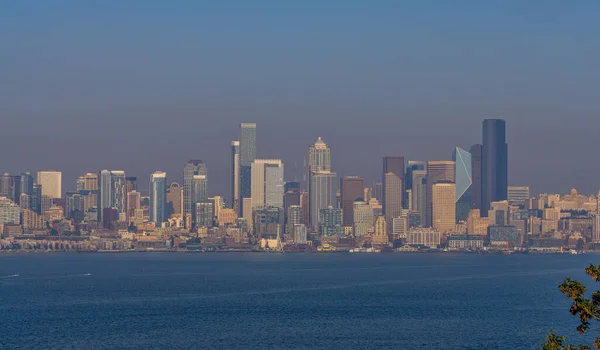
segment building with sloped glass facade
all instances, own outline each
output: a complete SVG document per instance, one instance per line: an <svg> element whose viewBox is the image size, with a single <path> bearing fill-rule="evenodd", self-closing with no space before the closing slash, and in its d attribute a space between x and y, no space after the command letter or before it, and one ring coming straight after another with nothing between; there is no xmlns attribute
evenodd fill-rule
<svg viewBox="0 0 600 350"><path fill-rule="evenodd" d="M473 190L471 154L463 149L456 147L453 153L452 158L455 163L456 202L456 221L466 220L469 212L473 204L473 200L472 196Z"/></svg>

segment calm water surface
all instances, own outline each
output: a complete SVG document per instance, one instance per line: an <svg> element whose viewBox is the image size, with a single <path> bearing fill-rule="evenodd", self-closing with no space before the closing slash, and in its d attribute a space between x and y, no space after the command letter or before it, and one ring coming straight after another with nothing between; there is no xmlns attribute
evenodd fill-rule
<svg viewBox="0 0 600 350"><path fill-rule="evenodd" d="M305 254L209 253L205 254L147 253L97 254L58 253L0 254L0 348L226 348L305 348L488 349L538 349L551 326L575 341L585 341L575 331L576 321L568 312L569 302L556 288L566 276L582 279L590 286L583 270L590 263L600 263L600 255L515 255L401 254Z"/></svg>

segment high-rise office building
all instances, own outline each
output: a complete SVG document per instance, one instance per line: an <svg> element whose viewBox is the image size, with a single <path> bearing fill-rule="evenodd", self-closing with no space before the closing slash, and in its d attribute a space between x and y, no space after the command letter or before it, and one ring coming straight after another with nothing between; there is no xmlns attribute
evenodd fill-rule
<svg viewBox="0 0 600 350"><path fill-rule="evenodd" d="M206 175L194 175L192 178L192 190L190 196L190 201L195 209L195 203L202 203L208 201L208 180Z"/></svg>
<svg viewBox="0 0 600 350"><path fill-rule="evenodd" d="M411 189L413 204L412 202L412 206L413 210L417 212L419 216L419 222L424 223L426 218L425 217L427 210L427 170L413 170L412 173L412 191Z"/></svg>
<svg viewBox="0 0 600 350"><path fill-rule="evenodd" d="M102 170L100 173L100 193L98 213L99 217L99 221L103 221L104 209L111 208L115 208L117 217L122 213L126 213L127 206L126 203L126 179L125 172L120 170Z"/></svg>
<svg viewBox="0 0 600 350"><path fill-rule="evenodd" d="M429 161L427 165L427 184L426 195L427 197L425 221L422 223L424 227L432 227L433 223L432 208L432 189L434 184L441 181L447 181L454 182L455 163L452 161Z"/></svg>
<svg viewBox="0 0 600 350"><path fill-rule="evenodd" d="M1 175L0 176L0 197L4 197L8 199L11 199L13 191L12 186L12 178L9 173L5 173Z"/></svg>
<svg viewBox="0 0 600 350"><path fill-rule="evenodd" d="M432 208L433 228L440 232L445 232L454 231L456 224L456 184L450 182L438 181L432 187Z"/></svg>
<svg viewBox="0 0 600 350"><path fill-rule="evenodd" d="M98 174L92 173L87 173L82 177L83 181L83 190L90 190L95 191L93 190L98 190L99 188Z"/></svg>
<svg viewBox="0 0 600 350"><path fill-rule="evenodd" d="M403 193L403 188L402 179L393 172L389 172L384 175L383 182L385 207L384 208L384 214L386 221L386 226L391 232L393 219L401 215L403 207L402 205Z"/></svg>
<svg viewBox="0 0 600 350"><path fill-rule="evenodd" d="M267 206L272 206L284 209L283 199L284 195L284 183L283 179L284 173L284 169L283 162L278 159L255 159L251 165L251 178L252 208Z"/></svg>
<svg viewBox="0 0 600 350"><path fill-rule="evenodd" d="M381 182L375 182L372 187L372 197L376 199L381 203L383 200L383 183Z"/></svg>
<svg viewBox="0 0 600 350"><path fill-rule="evenodd" d="M308 169L309 173L324 172L331 172L331 150L323 140L319 136L317 141L309 147L309 152Z"/></svg>
<svg viewBox="0 0 600 350"><path fill-rule="evenodd" d="M467 219L469 212L473 205L472 194L472 161L470 153L458 147L456 147L453 153L452 158L455 163L455 173L456 195L456 220L461 221Z"/></svg>
<svg viewBox="0 0 600 350"><path fill-rule="evenodd" d="M181 215L183 206L183 188L176 182L172 182L169 186L166 197L167 203L167 217L174 215Z"/></svg>
<svg viewBox="0 0 600 350"><path fill-rule="evenodd" d="M287 219L287 232L290 233L294 233L294 228L296 225L303 224L303 214L302 207L298 205L292 205L288 207Z"/></svg>
<svg viewBox="0 0 600 350"><path fill-rule="evenodd" d="M310 223L313 229L317 229L319 226L319 212L321 209L325 209L329 207L337 208L337 199L336 195L337 191L337 174L332 172L319 172L311 174L310 178L309 191L310 191L309 196Z"/></svg>
<svg viewBox="0 0 600 350"><path fill-rule="evenodd" d="M18 175L12 176L12 198L14 202L20 205L20 198L21 194L31 195L33 188L33 178L30 173L19 173Z"/></svg>
<svg viewBox="0 0 600 350"><path fill-rule="evenodd" d="M342 209L338 209L331 207L320 209L319 212L319 218L318 222L319 232L322 235L331 236L344 234L344 228L342 223L343 219Z"/></svg>
<svg viewBox="0 0 600 350"><path fill-rule="evenodd" d="M368 234L373 230L374 220L374 215L372 207L364 201L358 200L353 203L354 209L353 228L353 232L356 237L364 236Z"/></svg>
<svg viewBox="0 0 600 350"><path fill-rule="evenodd" d="M166 173L158 171L151 174L150 185L150 222L154 223L160 227L162 222L166 222L166 202L167 182Z"/></svg>
<svg viewBox="0 0 600 350"><path fill-rule="evenodd" d="M383 170L382 174L383 194L383 199L381 203L383 207L384 215L386 212L387 207L386 200L387 202L386 193L386 186L385 179L387 176L387 174L393 174L398 177L401 181L402 187L403 185L405 170L404 157L391 157L383 157ZM400 201L401 203L404 196L403 186L400 195ZM397 198L393 198L392 201L397 201ZM387 226L391 226L388 222Z"/></svg>
<svg viewBox="0 0 600 350"><path fill-rule="evenodd" d="M426 170L427 162L425 161L421 161L409 160L406 167L404 179L404 185L405 191L411 190L412 193L413 184L412 180L414 171L422 170ZM408 201L408 196L406 193L403 202L405 207L412 206L413 203Z"/></svg>
<svg viewBox="0 0 600 350"><path fill-rule="evenodd" d="M200 227L208 227L213 226L214 208L213 203L205 202L198 202L193 205L195 205L194 226L196 229Z"/></svg>
<svg viewBox="0 0 600 350"><path fill-rule="evenodd" d="M241 201L244 198L252 198L251 187L252 184L251 179L251 163L255 160L257 152L256 149L256 131L257 127L255 123L241 123L240 126L239 151L239 179L240 177L239 186L239 197ZM243 211L244 207L242 205L240 215L243 216Z"/></svg>
<svg viewBox="0 0 600 350"><path fill-rule="evenodd" d="M42 185L42 194L47 196L51 198L62 198L62 173L58 171L38 171L37 176L37 183Z"/></svg>
<svg viewBox="0 0 600 350"><path fill-rule="evenodd" d="M510 205L517 206L525 207L526 204L529 199L530 193L530 188L527 186L509 186L507 192L507 198Z"/></svg>
<svg viewBox="0 0 600 350"><path fill-rule="evenodd" d="M354 176L347 176L341 178L341 208L343 212L343 226L347 226L352 227L354 223L353 211L354 209L354 203L358 198L363 198L364 194L364 181L362 177Z"/></svg>
<svg viewBox="0 0 600 350"><path fill-rule="evenodd" d="M482 214L486 214L491 202L507 200L508 176L508 153L506 139L506 121L499 119L486 119L483 123L483 142L482 165Z"/></svg>
<svg viewBox="0 0 600 350"><path fill-rule="evenodd" d="M127 193L127 214L128 222L131 222L131 219L135 217L136 210L142 209L141 208L141 194L138 192L134 190Z"/></svg>
<svg viewBox="0 0 600 350"><path fill-rule="evenodd" d="M481 209L482 197L482 156L483 146L480 144L476 144L471 147L469 151L471 155L472 184L472 197L473 207L477 209Z"/></svg>
<svg viewBox="0 0 600 350"><path fill-rule="evenodd" d="M137 177L131 177L127 176L125 180L125 185L126 183L125 189L126 193L131 192L129 191L137 191L138 190L137 185Z"/></svg>
<svg viewBox="0 0 600 350"><path fill-rule="evenodd" d="M240 164L240 141L232 141L230 151L230 186L229 207L237 210L239 214L239 188L240 182L239 178Z"/></svg>
<svg viewBox="0 0 600 350"><path fill-rule="evenodd" d="M200 160L191 160L184 166L184 180L183 184L184 198L184 214L193 214L195 211L193 196L194 191L193 186L194 176L198 175L202 175L207 177L207 168L204 163Z"/></svg>

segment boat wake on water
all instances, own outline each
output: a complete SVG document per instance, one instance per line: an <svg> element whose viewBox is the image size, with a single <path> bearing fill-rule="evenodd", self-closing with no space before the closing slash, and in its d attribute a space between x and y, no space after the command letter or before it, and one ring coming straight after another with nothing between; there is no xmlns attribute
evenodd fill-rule
<svg viewBox="0 0 600 350"><path fill-rule="evenodd" d="M19 275L18 274L14 274L12 275L4 276L0 276L0 279L6 279L19 277Z"/></svg>

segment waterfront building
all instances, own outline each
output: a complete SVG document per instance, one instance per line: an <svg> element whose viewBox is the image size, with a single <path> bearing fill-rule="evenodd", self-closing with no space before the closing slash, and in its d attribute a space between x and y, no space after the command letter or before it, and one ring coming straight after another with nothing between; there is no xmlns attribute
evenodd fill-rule
<svg viewBox="0 0 600 350"><path fill-rule="evenodd" d="M440 232L434 229L428 228L412 228L408 230L406 240L406 244L412 245L425 246L431 248L437 248L440 244Z"/></svg>
<svg viewBox="0 0 600 350"><path fill-rule="evenodd" d="M387 225L387 221L385 217L383 216L378 216L375 222L375 232L372 240L373 244L387 244L389 243L389 239Z"/></svg>

